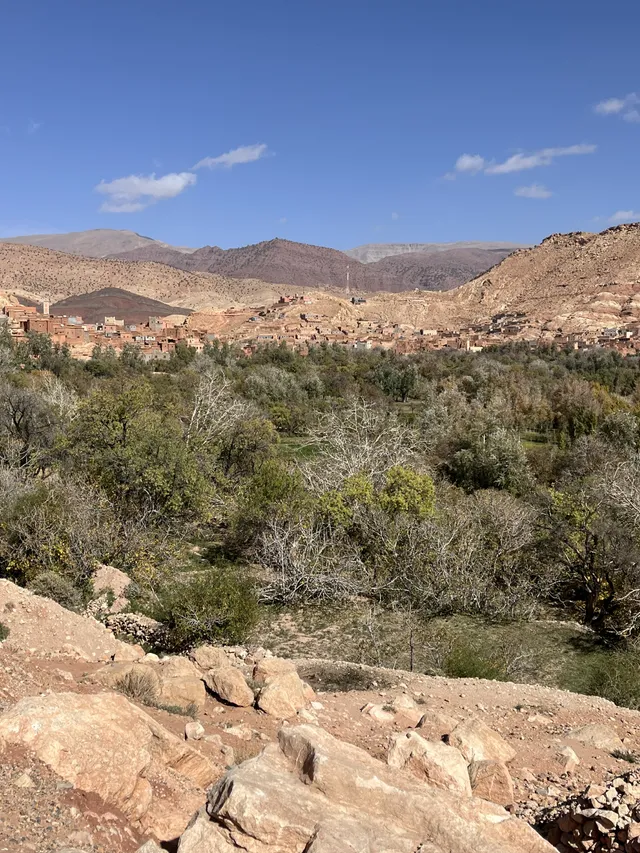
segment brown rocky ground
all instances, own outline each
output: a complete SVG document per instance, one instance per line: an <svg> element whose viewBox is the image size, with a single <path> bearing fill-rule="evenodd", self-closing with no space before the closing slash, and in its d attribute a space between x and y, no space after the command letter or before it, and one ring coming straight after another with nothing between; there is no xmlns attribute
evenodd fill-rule
<svg viewBox="0 0 640 853"><path fill-rule="evenodd" d="M478 719L503 738L516 755L508 764L514 787L512 810L532 823L541 812L592 785L619 777L633 766L622 757L640 754L640 714L602 700L540 686L467 679L449 679L307 657L294 661L299 675L313 686L316 696L283 724L317 726L341 742L361 748L371 757L386 762L392 740L412 730L434 743L450 733L457 723ZM27 851L60 851L66 846L88 853L134 853L145 836L154 836L152 827L144 828L112 800L102 801L98 791L70 783L52 772L50 755L6 743L0 763L0 853ZM68 694L84 697L113 695L95 676L104 671L104 660L82 658L77 646L103 629L89 618L76 616L45 600L5 586L5 597L23 606L13 608L13 640L0 645L0 742L13 706L27 696L47 705ZM173 825L186 827L197 802L204 803L208 784L222 778L229 766L237 765L275 743L284 720L253 707L234 707L208 692L196 716L202 726L198 740L188 740L188 749L201 756L213 770L203 787L173 770L146 772L165 818L171 812ZM185 728L193 719L177 710L131 701L165 732L184 743ZM274 668L262 650L231 649L221 658L251 678L255 665ZM191 671L192 663L156 662L152 655L141 662L172 678L180 670ZM95 720L95 740L106 742L107 732L98 715ZM76 641L66 647L54 640L58 631ZM578 761L568 766L566 747L573 749ZM131 663L107 664L108 672ZM600 729L579 731L595 724ZM172 787L163 793L167 778ZM84 623L86 635L77 634ZM165 836L165 849L173 848ZM41 630L33 629L36 617Z"/></svg>

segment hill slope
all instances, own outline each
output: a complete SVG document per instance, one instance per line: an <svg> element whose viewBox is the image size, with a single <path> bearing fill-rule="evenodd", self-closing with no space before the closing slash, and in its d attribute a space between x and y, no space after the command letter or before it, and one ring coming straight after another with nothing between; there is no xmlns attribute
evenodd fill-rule
<svg viewBox="0 0 640 853"><path fill-rule="evenodd" d="M610 325L640 317L640 223L616 226L598 234L584 232L551 235L535 248L521 250L511 255L485 275L480 275L451 294L456 313L475 316L487 316L504 311L520 311L543 322L559 327L577 329Z"/></svg>
<svg viewBox="0 0 640 853"><path fill-rule="evenodd" d="M188 309L175 307L151 298L139 295L120 288L108 287L88 293L69 297L54 304L50 309L53 314L61 316L81 316L85 322L92 323L103 322L106 316L114 316L128 323L137 323L146 322L151 315L163 317L175 314L187 315L192 312Z"/></svg>
<svg viewBox="0 0 640 853"><path fill-rule="evenodd" d="M205 307L224 308L236 304L261 305L275 301L284 289L258 281L248 281L200 273L191 273L154 263L129 263L117 260L85 258L43 248L0 242L0 290L47 299L52 303L68 297L113 286L164 302L191 308Z"/></svg>
<svg viewBox="0 0 640 853"><path fill-rule="evenodd" d="M512 249L458 248L435 252L405 254L387 258L377 263L365 264L334 249L277 239L229 250L206 246L188 255L150 244L116 256L122 260L153 261L167 264L188 271L204 271L231 277L256 278L266 281L285 284L301 289L323 287L346 289L348 271L350 289L366 292L386 291L395 292L417 288L428 290L442 290L456 287L503 259Z"/></svg>
<svg viewBox="0 0 640 853"><path fill-rule="evenodd" d="M490 251L496 249L504 250L506 254L527 246L520 244L504 242L461 241L448 243L404 243L368 244L345 250L345 254L363 263L373 263L387 257L410 253L431 254L456 250L477 249Z"/></svg>
<svg viewBox="0 0 640 853"><path fill-rule="evenodd" d="M396 291L413 289L430 290L448 290L458 287L481 273L485 272L511 254L512 249L480 249L465 248L444 250L437 252L417 252L392 255L372 263L367 267L383 282L383 289Z"/></svg>
<svg viewBox="0 0 640 853"><path fill-rule="evenodd" d="M128 230L96 229L86 231L57 234L35 235L27 235L0 239L0 242L37 246L84 256L101 258L127 251L150 246L155 246L159 248L169 248L179 253L192 251L192 249L181 247L172 247L167 244Z"/></svg>

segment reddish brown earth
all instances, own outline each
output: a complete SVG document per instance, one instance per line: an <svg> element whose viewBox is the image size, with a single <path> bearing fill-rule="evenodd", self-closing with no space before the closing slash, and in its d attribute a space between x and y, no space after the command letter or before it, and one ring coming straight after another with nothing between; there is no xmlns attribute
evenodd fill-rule
<svg viewBox="0 0 640 853"><path fill-rule="evenodd" d="M105 316L114 316L128 323L146 323L151 315L162 317L177 314L186 316L192 313L190 309L173 307L164 303L120 288L109 287L61 300L50 307L51 313L57 316L81 316L86 323L104 322Z"/></svg>

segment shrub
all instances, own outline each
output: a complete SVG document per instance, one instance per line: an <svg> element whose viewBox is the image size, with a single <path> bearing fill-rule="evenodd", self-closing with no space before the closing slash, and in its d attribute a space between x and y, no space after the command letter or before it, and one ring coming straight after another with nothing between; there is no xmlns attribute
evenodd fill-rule
<svg viewBox="0 0 640 853"><path fill-rule="evenodd" d="M149 672L131 670L115 682L115 688L128 698L150 706L155 706L157 702L157 695L156 684Z"/></svg>
<svg viewBox="0 0 640 853"><path fill-rule="evenodd" d="M72 583L69 579L53 571L47 571L36 575L29 584L29 589L35 594L52 599L65 608L73 611L77 611L81 609L83 602L82 592L76 587Z"/></svg>
<svg viewBox="0 0 640 853"><path fill-rule="evenodd" d="M445 657L443 669L445 675L455 678L476 678L505 681L507 677L506 667L503 662L481 650L477 645L459 638Z"/></svg>
<svg viewBox="0 0 640 853"><path fill-rule="evenodd" d="M174 578L159 594L159 607L155 615L168 626L170 647L178 650L204 643L237 643L243 641L257 620L258 611L256 595L250 578L241 576L238 570L228 564L199 572Z"/></svg>
<svg viewBox="0 0 640 853"><path fill-rule="evenodd" d="M0 623L0 642L1 642L6 639L9 635L9 628L1 622Z"/></svg>
<svg viewBox="0 0 640 853"><path fill-rule="evenodd" d="M299 676L317 689L327 692L338 692L365 691L377 688L386 688L391 686L391 681L385 674L367 667L361 667L356 664L340 662L314 663L307 664L303 662L297 668Z"/></svg>
<svg viewBox="0 0 640 853"><path fill-rule="evenodd" d="M613 702L617 705L636 710L640 710L640 674L637 663L637 650L596 652L574 660L561 676L561 687L584 694L600 696Z"/></svg>

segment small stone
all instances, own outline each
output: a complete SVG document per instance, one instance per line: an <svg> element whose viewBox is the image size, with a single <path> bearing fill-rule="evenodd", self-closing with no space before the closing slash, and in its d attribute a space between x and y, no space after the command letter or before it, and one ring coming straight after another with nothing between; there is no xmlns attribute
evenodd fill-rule
<svg viewBox="0 0 640 853"><path fill-rule="evenodd" d="M205 730L202 724L198 721L191 721L185 724L185 739L190 740L198 740L202 739L205 733Z"/></svg>
<svg viewBox="0 0 640 853"><path fill-rule="evenodd" d="M14 787L21 788L31 788L35 787L35 783L31 777L27 772L22 772L13 782Z"/></svg>

